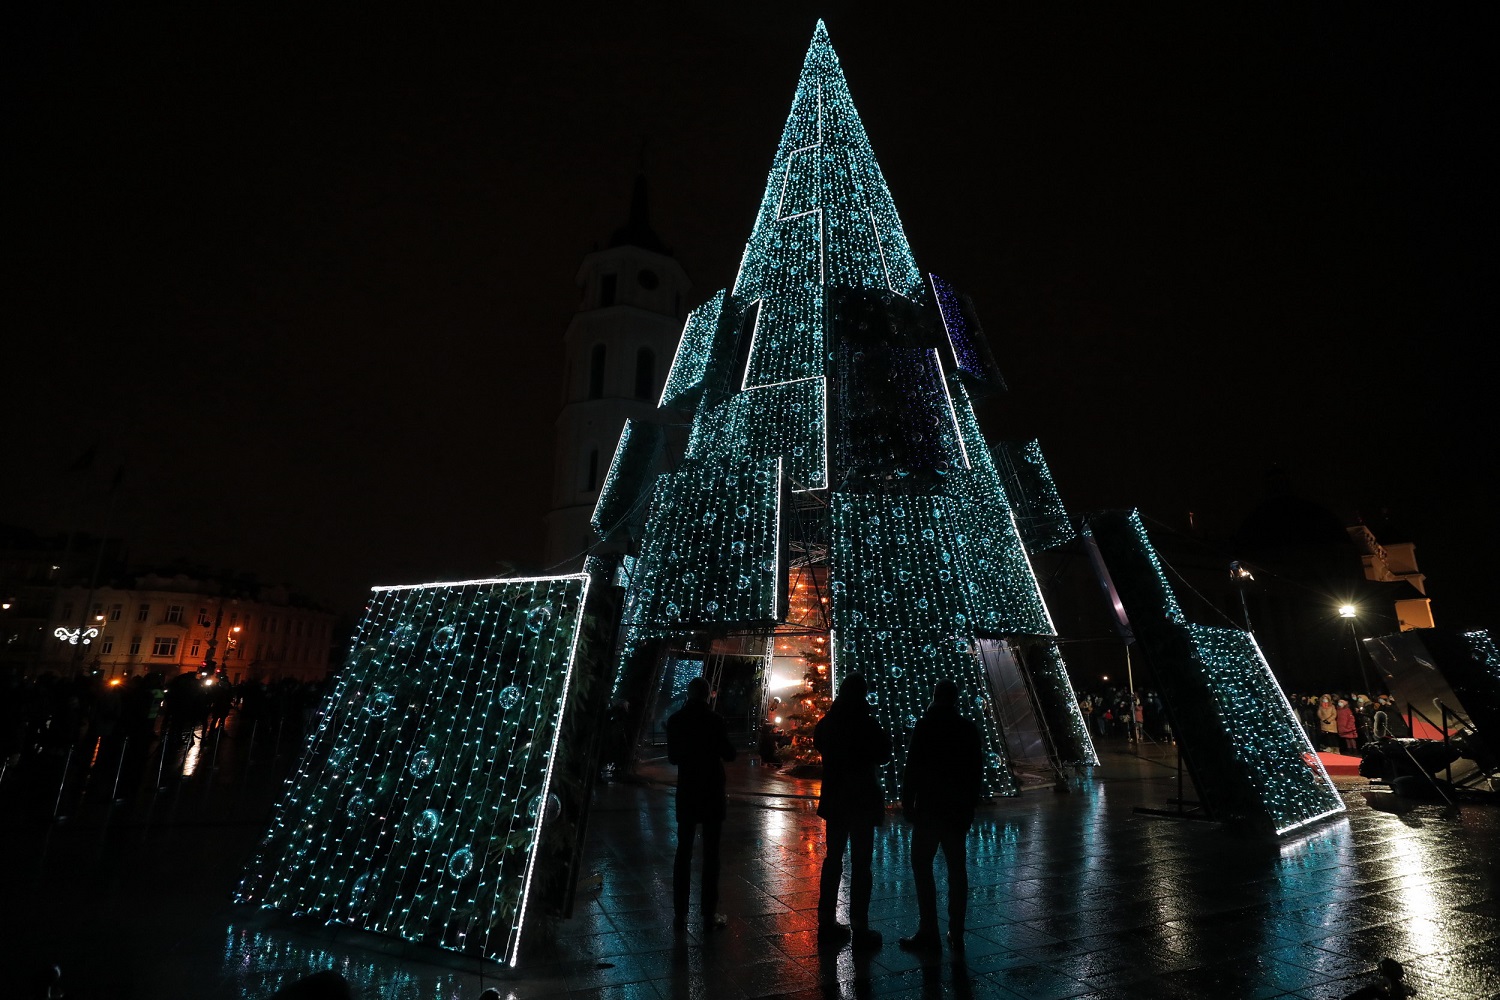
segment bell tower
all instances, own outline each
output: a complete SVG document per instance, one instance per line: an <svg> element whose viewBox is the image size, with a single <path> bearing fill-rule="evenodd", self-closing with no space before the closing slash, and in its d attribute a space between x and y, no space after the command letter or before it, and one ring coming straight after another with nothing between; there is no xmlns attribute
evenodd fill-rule
<svg viewBox="0 0 1500 1000"><path fill-rule="evenodd" d="M544 565L560 573L577 570L595 537L589 522L625 420L653 421L686 314L689 279L648 222L646 178L636 177L628 221L612 235L607 247L586 255L575 278L583 297L565 333L566 369L563 404L556 423L552 504L546 519Z"/></svg>

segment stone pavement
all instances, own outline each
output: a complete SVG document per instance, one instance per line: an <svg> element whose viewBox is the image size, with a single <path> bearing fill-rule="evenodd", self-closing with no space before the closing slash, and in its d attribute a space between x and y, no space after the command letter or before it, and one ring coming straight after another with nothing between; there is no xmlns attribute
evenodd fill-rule
<svg viewBox="0 0 1500 1000"><path fill-rule="evenodd" d="M674 934L671 924L672 793L670 768L644 765L645 783L600 786L591 823L585 872L601 876L600 888L579 901L574 919L561 922L519 972L338 929L296 925L228 903L228 893L261 828L277 775L188 778L117 819L80 810L71 822L45 826L0 819L0 835L10 861L0 878L4 983L41 958L62 962L71 998L264 997L309 971L334 967L351 980L357 998L475 1000L487 986L517 1000L549 998L940 998L1298 997L1337 998L1374 981L1373 967L1385 955L1400 959L1422 998L1494 997L1500 992L1500 806L1468 806L1453 820L1428 807L1401 818L1369 810L1359 793L1363 779L1341 780L1350 815L1279 843L1239 839L1212 824L1138 816L1135 805L1163 806L1177 788L1169 750L1154 747L1143 758L1105 745L1103 766L1068 793L1034 792L983 809L970 840L971 899L967 950L924 961L900 951L895 940L916 926L906 827L895 815L877 836L872 921L887 942L875 955L818 954L814 930L821 838L810 782L785 779L747 761L731 764L733 796L724 840L723 931Z"/></svg>

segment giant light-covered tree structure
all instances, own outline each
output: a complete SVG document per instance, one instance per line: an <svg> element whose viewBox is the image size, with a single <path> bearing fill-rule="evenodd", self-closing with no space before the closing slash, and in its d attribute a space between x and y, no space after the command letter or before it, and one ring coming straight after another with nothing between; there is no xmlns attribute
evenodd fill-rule
<svg viewBox="0 0 1500 1000"><path fill-rule="evenodd" d="M941 279L919 270L822 22L818 23L736 282L690 313L660 403L692 414L690 438L678 467L650 481L640 470L659 450L639 428L626 427L601 494L595 525L603 536L631 533L639 544L623 567L628 578L619 686L639 688L630 675L649 672L661 649L684 636L773 630L786 621L799 573L818 568L833 680L855 671L869 678L875 713L896 738L898 757L885 773L887 793L898 795L905 734L924 710L936 680L951 677L965 693L964 709L985 734L990 792L1004 795L1017 790L978 651L981 640L1023 642L1033 697L1050 729L1057 757L1072 762L1097 762L1054 641L1055 634L1016 518L1017 499L1030 511L1055 508L1055 493L1035 444L995 457L975 420L969 394L1003 387L969 301ZM1060 531L1028 530L1030 544L1044 547ZM1059 508L1026 526L1055 529Z"/></svg>

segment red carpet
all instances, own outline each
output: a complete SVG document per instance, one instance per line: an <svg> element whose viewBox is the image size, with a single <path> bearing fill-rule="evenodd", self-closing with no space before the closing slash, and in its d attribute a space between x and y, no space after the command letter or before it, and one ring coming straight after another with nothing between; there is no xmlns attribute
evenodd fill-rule
<svg viewBox="0 0 1500 1000"><path fill-rule="evenodd" d="M1329 776L1358 776L1359 772L1360 757L1350 756L1321 751L1317 754Z"/></svg>

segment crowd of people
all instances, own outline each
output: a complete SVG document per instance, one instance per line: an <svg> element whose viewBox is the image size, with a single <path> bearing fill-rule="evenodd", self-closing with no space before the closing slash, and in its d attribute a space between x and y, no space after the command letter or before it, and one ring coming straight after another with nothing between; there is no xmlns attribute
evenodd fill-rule
<svg viewBox="0 0 1500 1000"><path fill-rule="evenodd" d="M1347 693L1289 694L1288 699L1316 749L1354 754L1362 746L1380 738L1410 736L1410 731L1393 698L1386 694L1370 695ZM1131 740L1144 739L1170 744L1174 738L1170 721L1158 694L1150 689L1132 693L1122 688L1112 688L1097 692L1081 692L1078 696L1080 710L1090 733L1097 737L1119 737Z"/></svg>
<svg viewBox="0 0 1500 1000"><path fill-rule="evenodd" d="M1335 752L1354 753L1365 744L1381 738L1410 736L1410 731L1393 698L1388 694L1369 695L1357 693L1337 693L1309 694L1291 693L1288 697L1311 741L1317 749Z"/></svg>
<svg viewBox="0 0 1500 1000"><path fill-rule="evenodd" d="M1161 743L1172 743L1174 738L1170 722L1159 695L1153 690L1145 689L1134 692L1122 687L1113 687L1099 691L1078 693L1078 703L1086 726L1095 737L1122 737L1134 741L1143 737Z"/></svg>

